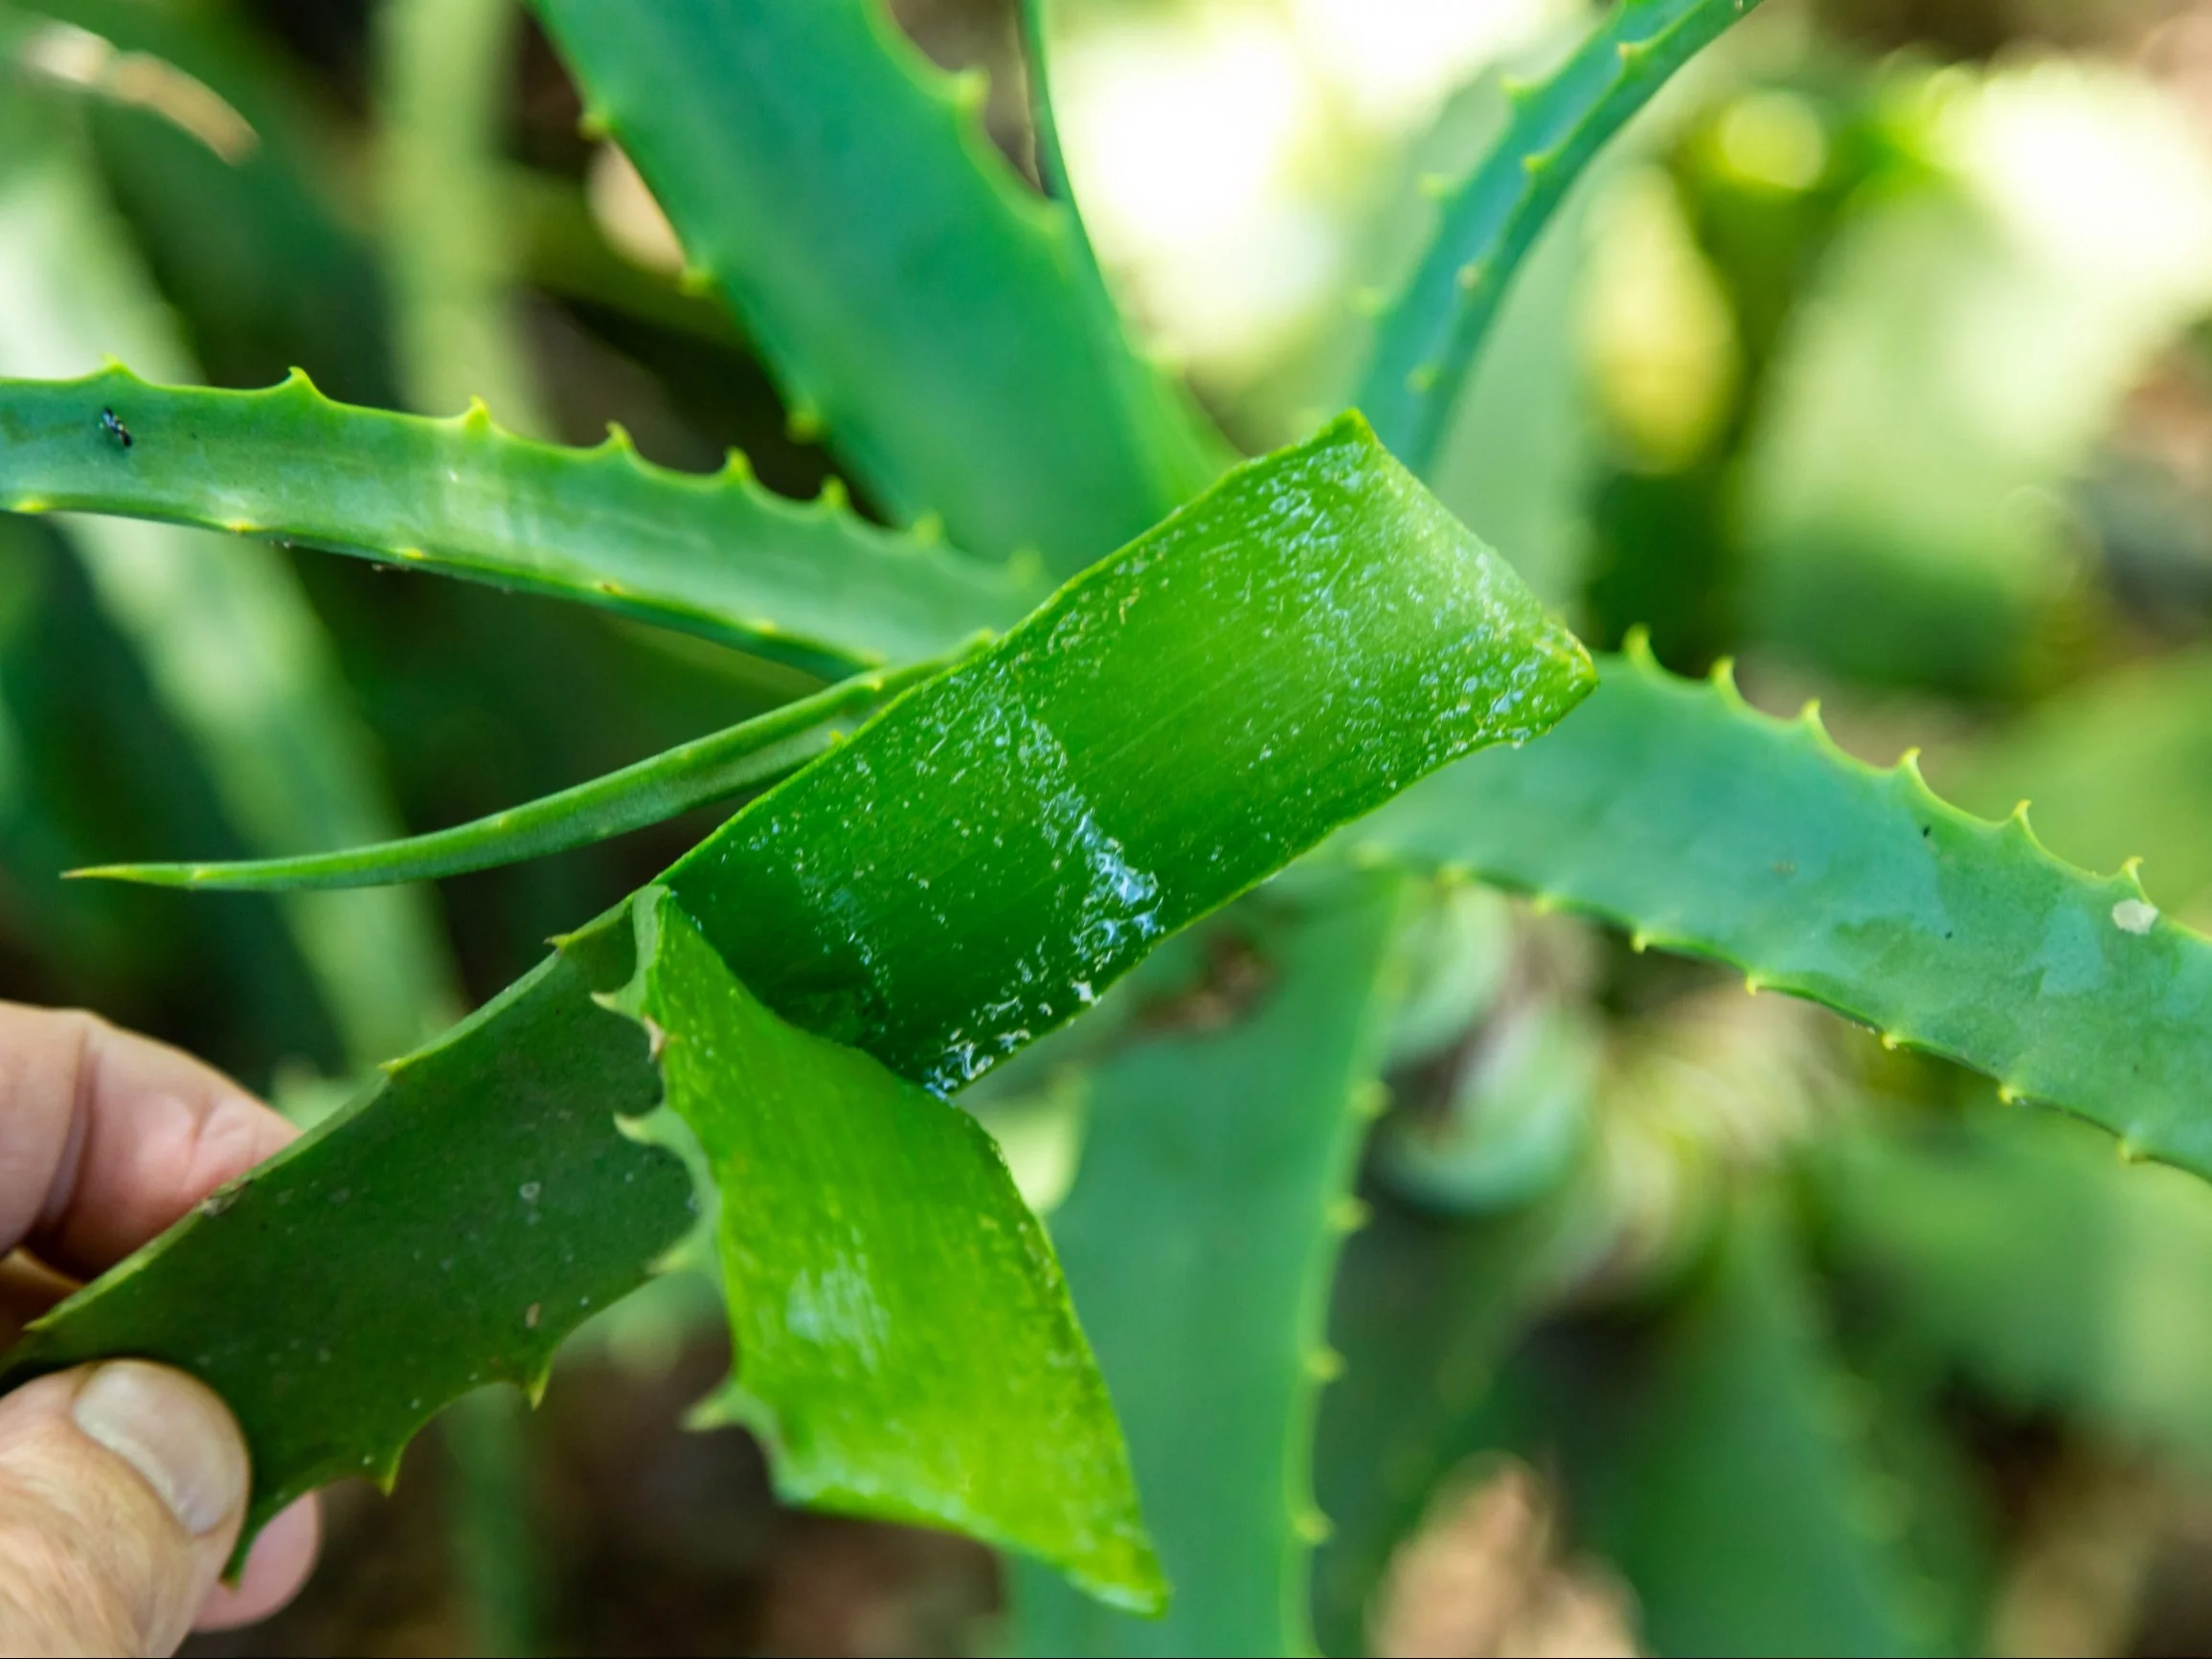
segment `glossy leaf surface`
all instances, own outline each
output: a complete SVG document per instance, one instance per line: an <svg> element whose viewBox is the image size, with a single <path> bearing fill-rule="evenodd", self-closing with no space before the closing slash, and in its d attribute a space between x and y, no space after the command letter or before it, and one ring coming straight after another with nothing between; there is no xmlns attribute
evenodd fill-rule
<svg viewBox="0 0 2212 1659"><path fill-rule="evenodd" d="M1511 119L1486 160L1445 199L1435 235L1404 291L1382 316L1359 401L1388 445L1425 474L1441 444L1456 398L1484 344L1514 278L1567 193L1603 146L1681 67L1753 7L1759 0L1619 0L1610 16L1560 68L1542 80L1513 87Z"/></svg>
<svg viewBox="0 0 2212 1659"><path fill-rule="evenodd" d="M1550 742L1457 767L1350 833L1345 844L1462 866L1490 880L1614 921L1649 945L1720 959L1745 971L1753 986L1809 998L1876 1029L1886 1042L1944 1055L1994 1076L2010 1095L2065 1108L2122 1136L2127 1151L2212 1176L2212 1116L2203 1110L2202 1080L2212 1068L2212 943L2158 915L2131 871L2102 879L2064 864L2037 844L2023 818L1985 823L1937 800L1910 762L1879 772L1841 753L1813 717L1786 723L1751 710L1727 684L1682 683L1637 654L1604 661L1601 691Z"/></svg>
<svg viewBox="0 0 2212 1659"><path fill-rule="evenodd" d="M1126 341L1071 210L1030 193L982 132L979 80L945 76L899 33L881 0L664 0L646 10L607 0L537 0L537 9L585 92L589 123L620 140L677 228L696 278L720 289L778 373L801 429L824 431L886 505L904 519L939 514L958 544L987 554L1035 548L1063 574L1079 570L1204 487L1228 460L1226 448Z"/></svg>
<svg viewBox="0 0 2212 1659"><path fill-rule="evenodd" d="M350 1474L391 1478L406 1442L446 1402L491 1380L540 1387L558 1343L594 1312L636 1288L695 1222L690 1177L677 1158L617 1133L615 1115L648 1112L659 1098L643 1028L592 1001L592 990L621 984L627 930L617 924L563 952L429 1048L394 1065L370 1094L246 1179L207 1199L196 1213L36 1325L8 1356L9 1380L118 1353L158 1359L192 1372L221 1394L244 1427L257 1481L245 1539L294 1496Z"/></svg>
<svg viewBox="0 0 2212 1659"><path fill-rule="evenodd" d="M941 663L928 663L909 670L864 676L597 779L475 821L420 836L324 854L237 863L115 864L73 870L75 876L214 890L277 890L358 887L434 879L507 864L621 835L778 780L834 748L901 691L941 670Z"/></svg>
<svg viewBox="0 0 2212 1659"><path fill-rule="evenodd" d="M1083 1009L1152 947L1446 761L1480 746L1538 737L1586 694L1587 657L1515 578L1347 415L1310 441L1238 469L1213 490L1069 586L992 649L906 697L856 742L778 788L674 868L666 880L743 980L794 1023L868 1048L906 1077L950 1091Z"/></svg>
<svg viewBox="0 0 2212 1659"><path fill-rule="evenodd" d="M1015 1579L1017 1643L1040 1654L1285 1653L1311 1650L1306 1567L1320 1526L1308 1488L1314 1412L1332 1359L1323 1343L1326 1295L1340 1242L1353 1215L1349 1191L1383 1045L1384 970L1404 890L1398 878L1370 873L1311 899L1250 904L1194 939L1216 963L1245 959L1262 985L1255 1003L1226 1029L1168 1031L1116 1057L1093 1080L1088 1130L1073 1191L1052 1217L1052 1232L1122 1416L1146 1510L1177 1595L1164 1620L1140 1623L1081 1599L1034 1571ZM1173 1022L1170 1001L1155 1017Z"/></svg>
<svg viewBox="0 0 2212 1659"><path fill-rule="evenodd" d="M1305 445L1255 462L1075 584L982 657L913 693L846 745L750 805L672 872L667 885L751 995L793 1023L857 1047L912 1082L950 1086L1072 1014L1172 930L1218 906L1420 773L1483 743L1536 735L1586 693L1591 670L1577 644L1350 419ZM690 1190L612 1124L654 1098L640 1027L594 1010L586 996L627 983L634 963L607 964L603 923L433 1050L399 1067L384 1094L55 1312L21 1356L25 1368L108 1353L158 1353L214 1379L256 1434L257 1513L336 1470L385 1466L408 1429L474 1382L542 1364L541 1328L633 1285L689 1223ZM295 1225L354 1225L353 1194L379 1193L377 1225L419 1216L419 1246L300 1236L300 1247L265 1248ZM566 1230L531 1222L556 1180L602 1206ZM472 1274L444 1276L446 1217L482 1244ZM360 1364L321 1360L320 1330L355 1333ZM315 1308L300 1334L268 1311ZM390 1267L371 1288L358 1260Z"/></svg>
<svg viewBox="0 0 2212 1659"><path fill-rule="evenodd" d="M715 1226L738 1366L705 1412L711 1421L742 1423L761 1437L785 1499L960 1531L1038 1555L1117 1605L1156 1611L1166 1592L1140 1521L1120 1432L1050 1246L982 1126L864 1055L797 1030L776 1018L735 979L671 897L650 891L637 900L639 975L619 999L653 1030L669 1105L696 1135L722 1199Z"/></svg>
<svg viewBox="0 0 2212 1659"><path fill-rule="evenodd" d="M152 518L278 539L576 601L814 666L867 665L936 656L1020 618L1048 590L1036 573L987 568L936 546L863 524L832 497L807 505L765 493L739 464L714 476L678 474L643 461L620 436L594 451L562 450L503 434L483 412L439 421L330 403L301 375L256 393L154 387L114 367L79 382L0 382L0 507L17 511L75 510ZM110 411L133 439L126 448L103 425Z"/></svg>

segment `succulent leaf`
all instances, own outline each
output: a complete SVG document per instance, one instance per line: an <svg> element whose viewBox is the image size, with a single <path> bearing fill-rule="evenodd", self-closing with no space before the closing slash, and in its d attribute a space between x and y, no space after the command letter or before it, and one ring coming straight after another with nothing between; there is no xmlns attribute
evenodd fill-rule
<svg viewBox="0 0 2212 1659"><path fill-rule="evenodd" d="M200 889L272 891L369 886L435 879L511 863L621 835L779 780L844 741L892 698L943 669L942 661L898 671L871 673L565 791L452 828L367 846L287 858L235 863L111 864L75 870L73 876Z"/></svg>
<svg viewBox="0 0 2212 1659"><path fill-rule="evenodd" d="M1484 344L1514 278L1568 192L1601 148L1688 60L1760 2L1756 0L1620 0L1611 14L1560 68L1543 79L1512 88L1509 123L1485 161L1445 195L1435 235L1404 290L1382 313L1359 402L1386 442L1418 472L1427 473L1441 445L1456 397Z"/></svg>
<svg viewBox="0 0 2212 1659"><path fill-rule="evenodd" d="M1636 1595L1644 1639L1653 1652L1741 1654L1837 1651L1898 1654L1942 1650L1947 1645L1934 1588L1915 1580L1936 1563L1908 1558L1904 1517L1885 1506L1871 1446L1843 1397L1849 1381L1820 1330L1814 1293L1774 1193L1751 1193L1723 1236L1703 1285L1641 1338L1608 1344L1600 1335L1554 1377L1545 1410L1575 1500L1582 1538L1621 1573Z"/></svg>
<svg viewBox="0 0 2212 1659"><path fill-rule="evenodd" d="M331 403L300 374L254 393L151 386L117 366L77 382L0 381L0 507L16 511L73 510L152 518L267 537L573 600L813 666L852 667L935 657L1018 619L1050 591L1035 571L986 568L930 542L866 525L835 502L787 503L761 490L737 460L713 477L675 473L643 460L619 432L593 451L566 450L509 436L480 406L459 418L433 420ZM109 412L132 437L126 449L102 423Z"/></svg>
<svg viewBox="0 0 2212 1659"><path fill-rule="evenodd" d="M1293 1653L1312 1650L1306 1586L1308 1561L1323 1525L1308 1487L1314 1411L1337 1361L1324 1343L1326 1288L1356 1208L1350 1196L1367 1110L1379 1086L1388 954L1406 884L1391 872L1362 872L1319 892L1241 907L1196 939L1210 954L1251 959L1257 1001L1226 1029L1167 1029L1118 1053L1091 1078L1080 1171L1051 1227L1129 1438L1146 1513L1178 1595L1164 1619L1143 1624L1077 1598L1041 1573L1022 1570L1013 1581L1017 1650L1046 1654ZM1172 999L1155 1011L1172 1028Z"/></svg>
<svg viewBox="0 0 2212 1659"><path fill-rule="evenodd" d="M699 283L718 288L778 374L798 421L825 433L881 502L908 521L938 514L957 544L984 554L1035 549L1063 575L1081 569L1203 488L1230 460L1226 445L1128 342L1070 206L1029 193L983 135L969 80L937 71L898 31L881 0L665 0L645 11L594 0L537 0L537 9L585 91L591 122L622 144L676 226Z"/></svg>
<svg viewBox="0 0 2212 1659"><path fill-rule="evenodd" d="M2131 867L2103 879L2065 864L2039 845L2021 811L1999 824L1976 819L1940 801L1921 779L1913 755L1882 772L1843 754L1811 709L1792 722L1750 709L1723 673L1708 684L1675 680L1635 645L1627 657L1603 661L1599 693L1555 738L1521 752L1478 758L1415 790L1343 838L1348 849L1444 863L1617 924L1644 944L1717 959L1744 971L1749 987L1806 997L1875 1029L1886 1043L1943 1055L1997 1078L2005 1096L2065 1108L2122 1137L2124 1151L2212 1177L2212 1116L2202 1106L2202 1080L2212 1066L2212 943L2158 914Z"/></svg>
<svg viewBox="0 0 2212 1659"><path fill-rule="evenodd" d="M1510 573L1348 417L1307 443L1254 462L1074 583L982 655L909 694L853 739L752 803L665 878L671 895L751 998L801 1029L860 1049L912 1084L953 1087L1077 1013L1166 934L1215 908L1419 775L1481 745L1537 736L1587 694L1588 660ZM334 1472L388 1467L410 1431L443 1401L485 1379L537 1377L558 1331L635 1284L689 1224L691 1195L676 1165L615 1130L655 1098L648 1036L590 1001L630 981L636 953L618 914L565 941L557 957L431 1050L398 1065L380 1094L52 1313L10 1358L12 1377L110 1352L154 1355L209 1378L237 1410L255 1453L257 1518ZM860 1193L791 1195L827 1228ZM1061 1459L1032 1462L1040 1505L1064 1492ZM888 1442L851 1453L900 1468L908 1451ZM920 1499L886 1491L880 1513L912 1514Z"/></svg>
<svg viewBox="0 0 2212 1659"><path fill-rule="evenodd" d="M1115 1605L1156 1614L1166 1591L1144 1531L1116 1416L1043 1229L1025 1205L990 1135L968 1114L927 1094L865 1054L825 1042L779 1020L735 979L675 900L663 890L634 900L639 973L614 1002L645 1023L672 1109L692 1131L722 1197L714 1225L739 1368L700 1412L704 1422L742 1422L767 1446L779 1491L788 1500L961 1531L1037 1555Z"/></svg>

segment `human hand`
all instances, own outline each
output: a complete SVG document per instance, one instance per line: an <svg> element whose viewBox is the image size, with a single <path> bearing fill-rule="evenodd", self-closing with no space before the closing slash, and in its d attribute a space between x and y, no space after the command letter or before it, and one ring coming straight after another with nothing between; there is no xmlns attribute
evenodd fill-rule
<svg viewBox="0 0 2212 1659"><path fill-rule="evenodd" d="M191 1630L252 1623L288 1601L312 1566L320 1530L313 1499L292 1506L265 1529L236 1589L217 1582L239 1531L249 1491L247 1452L237 1427L216 1395L178 1371L137 1361L117 1361L46 1377L0 1398L0 1654L171 1653ZM282 1148L296 1132L220 1074L177 1051L82 1015L0 1004L0 1352L77 1278L94 1277L164 1229L212 1191Z"/></svg>

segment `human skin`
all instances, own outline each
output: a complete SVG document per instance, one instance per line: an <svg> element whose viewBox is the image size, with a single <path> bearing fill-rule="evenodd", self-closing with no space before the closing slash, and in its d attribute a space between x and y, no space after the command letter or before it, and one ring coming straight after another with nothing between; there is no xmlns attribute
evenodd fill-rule
<svg viewBox="0 0 2212 1659"><path fill-rule="evenodd" d="M227 1627L262 1618L293 1596L314 1562L320 1523L311 1498L287 1510L262 1534L237 1586L218 1581L240 1528L250 1484L245 1446L227 1409L207 1388L177 1371L127 1359L49 1376L0 1398L0 1654L170 1653L191 1630ZM155 1236L215 1188L261 1161L293 1138L292 1128L231 1081L185 1054L84 1015L0 1004L0 1351L43 1309Z"/></svg>

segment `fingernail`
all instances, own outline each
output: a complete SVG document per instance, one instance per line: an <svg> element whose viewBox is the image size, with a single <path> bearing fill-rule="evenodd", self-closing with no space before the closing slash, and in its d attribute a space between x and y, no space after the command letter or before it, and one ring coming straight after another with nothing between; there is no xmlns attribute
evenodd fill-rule
<svg viewBox="0 0 2212 1659"><path fill-rule="evenodd" d="M213 1531L244 1506L247 1482L246 1461L237 1431L214 1393L180 1373L144 1362L121 1361L102 1366L78 1393L72 1413L83 1434L133 1466L189 1533L197 1536Z"/></svg>

